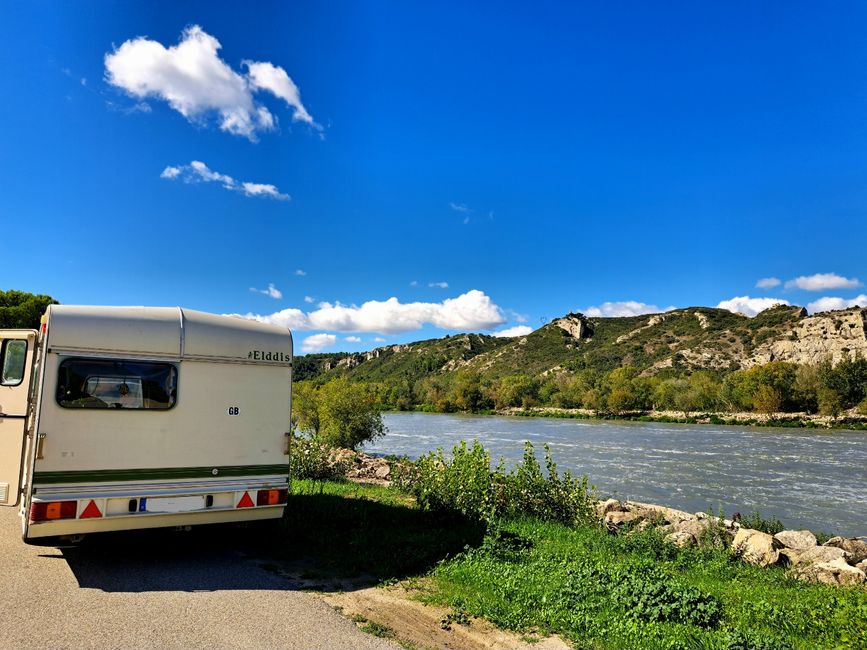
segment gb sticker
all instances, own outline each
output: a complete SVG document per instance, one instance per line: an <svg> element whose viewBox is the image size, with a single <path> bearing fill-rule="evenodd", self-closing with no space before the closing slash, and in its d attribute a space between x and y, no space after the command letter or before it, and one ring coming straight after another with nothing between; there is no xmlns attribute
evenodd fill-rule
<svg viewBox="0 0 867 650"><path fill-rule="evenodd" d="M229 406L227 409L227 414L230 416L237 416L240 414L240 410L238 406Z"/></svg>

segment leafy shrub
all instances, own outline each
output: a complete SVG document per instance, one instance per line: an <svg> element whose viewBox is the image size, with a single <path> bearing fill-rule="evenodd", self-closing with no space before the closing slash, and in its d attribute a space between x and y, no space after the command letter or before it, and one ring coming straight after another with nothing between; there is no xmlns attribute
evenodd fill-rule
<svg viewBox="0 0 867 650"><path fill-rule="evenodd" d="M293 437L291 442L290 465L290 472L293 480L299 480L308 479L321 481L326 480L338 480L344 478L349 468L349 461L336 458L333 449L315 438L301 437Z"/></svg>
<svg viewBox="0 0 867 650"><path fill-rule="evenodd" d="M532 444L527 441L523 460L511 471L507 472L502 463L492 469L490 455L484 447L476 441L469 447L463 441L454 447L451 461L446 461L442 449L429 453L398 473L397 486L415 495L421 507L431 510L452 511L490 523L498 518L528 515L569 524L592 521L593 515L593 499L589 492L587 477L575 478L568 471L560 475L546 444L546 475L536 458Z"/></svg>
<svg viewBox="0 0 867 650"><path fill-rule="evenodd" d="M773 535L785 530L785 526L778 518L768 519L764 519L758 511L753 511L747 515L741 517L740 524L744 527L767 533Z"/></svg>

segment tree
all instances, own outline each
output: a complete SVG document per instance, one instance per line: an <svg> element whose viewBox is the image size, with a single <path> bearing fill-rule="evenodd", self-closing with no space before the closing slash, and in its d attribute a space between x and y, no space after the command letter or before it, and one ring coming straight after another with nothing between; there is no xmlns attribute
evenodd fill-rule
<svg viewBox="0 0 867 650"><path fill-rule="evenodd" d="M0 291L0 328L17 329L39 329L41 317L45 312L48 305L53 304L58 304L56 300L46 295L36 295L22 291L11 290L7 291Z"/></svg>
<svg viewBox="0 0 867 650"><path fill-rule="evenodd" d="M362 443L373 440L385 434L386 430L379 411L376 398L371 389L363 384L352 383L343 377L329 381L318 389L304 382L296 385L294 392L293 420L297 423L297 428L331 447L337 447L355 449Z"/></svg>

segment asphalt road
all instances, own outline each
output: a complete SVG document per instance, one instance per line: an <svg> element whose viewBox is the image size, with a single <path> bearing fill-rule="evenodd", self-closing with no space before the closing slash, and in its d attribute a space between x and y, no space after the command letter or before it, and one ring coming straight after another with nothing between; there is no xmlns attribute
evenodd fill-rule
<svg viewBox="0 0 867 650"><path fill-rule="evenodd" d="M267 570L251 558L248 536L260 534L259 530L204 527L189 533L153 531L95 536L81 547L70 549L27 546L21 541L19 517L14 509L0 508L0 648L21 650L29 648L186 648L251 648L313 648L392 649L399 646L364 633L316 596L297 590L291 582Z"/></svg>

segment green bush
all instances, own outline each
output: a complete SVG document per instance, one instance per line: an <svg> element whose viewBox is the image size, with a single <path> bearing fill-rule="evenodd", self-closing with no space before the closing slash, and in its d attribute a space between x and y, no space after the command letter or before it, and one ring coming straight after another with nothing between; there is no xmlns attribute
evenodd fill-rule
<svg viewBox="0 0 867 650"><path fill-rule="evenodd" d="M349 461L341 461L334 457L334 449L316 439L307 437L292 437L290 453L290 472L292 480L301 480L308 479L320 481L329 480L339 480L344 478L349 468Z"/></svg>
<svg viewBox="0 0 867 650"><path fill-rule="evenodd" d="M452 511L483 521L491 522L504 517L531 515L542 519L570 524L593 521L594 501L589 491L586 477L576 478L568 471L560 475L546 444L546 472L542 470L531 443L526 442L523 460L512 470L507 472L502 462L492 469L490 454L476 440L469 448L464 441L454 447L451 462L445 459L442 449L427 454L398 472L397 486L415 495L421 507L429 510Z"/></svg>

